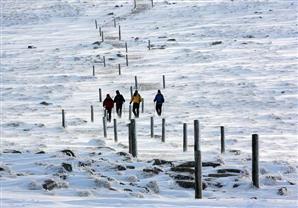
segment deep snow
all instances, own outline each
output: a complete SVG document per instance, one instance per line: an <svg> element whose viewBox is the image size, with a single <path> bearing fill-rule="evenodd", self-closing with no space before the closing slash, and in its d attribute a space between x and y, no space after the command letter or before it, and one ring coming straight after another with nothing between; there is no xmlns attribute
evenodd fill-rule
<svg viewBox="0 0 298 208"><path fill-rule="evenodd" d="M154 8L150 8L150 1L138 1L137 9L133 10L133 1L27 0L12 1L1 0L1 156L0 170L1 193L1 207L193 207L197 206L208 207L297 207L297 152L298 148L297 125L297 2L293 0L266 0L160 1L156 2ZM216 179L223 187L210 186L203 192L204 200L194 200L194 190L181 188L169 176L169 165L162 166L163 173L155 174L145 174L142 169L153 167L151 159L157 158L178 162L193 160L193 134L192 127L194 119L199 119L201 127L201 146L204 161L222 161L222 168L238 168L244 172L240 176ZM138 159L119 156L116 152L128 152L127 134L129 89L134 83L135 74L138 78L140 92L145 101L145 112L137 119ZM102 125L103 108L98 101L98 88L102 89L104 95L119 89L127 100L122 118L118 120L118 143L114 143L112 124L108 124L108 138L103 138ZM260 175L261 189L257 190L251 186L251 133L260 134ZM161 119L154 114L153 99L157 89L161 89L166 99L163 116L166 120L166 143L160 142L161 128ZM184 122L188 123L189 147L186 153L182 153L182 126ZM223 124L226 128L226 154L220 155L219 128ZM59 182L59 188L49 191L42 190L43 181L50 178ZM96 18L104 33L105 42L97 46L91 43L101 40L94 24ZM122 26L122 41L118 41L118 30L113 25L113 16ZM153 114L155 119L155 138L150 138L150 118ZM66 110L66 130L61 127L61 108ZM60 153L62 149L72 149L76 155L75 159ZM67 172L61 168L61 162L72 163L73 171ZM124 44L125 40L128 44L129 67L125 67L125 51ZM90 104L95 107L95 122L90 123ZM204 177L216 170L212 168L203 168ZM117 170L118 165L136 167L123 171ZM287 187L287 192L284 196L277 193L280 187ZM166 75L166 89L162 89L162 75ZM117 63L122 64L122 75L118 76ZM92 64L96 68L96 77L92 77ZM147 49L147 40L151 40L152 50ZM107 61L107 67L103 67L102 60L103 55ZM6 153L16 149L23 154ZM240 150L239 156L229 150ZM46 154L34 154L42 149ZM79 162L90 164L84 167ZM42 105L43 100L50 105ZM213 45L217 40L222 43ZM28 49L29 44L35 48Z"/></svg>

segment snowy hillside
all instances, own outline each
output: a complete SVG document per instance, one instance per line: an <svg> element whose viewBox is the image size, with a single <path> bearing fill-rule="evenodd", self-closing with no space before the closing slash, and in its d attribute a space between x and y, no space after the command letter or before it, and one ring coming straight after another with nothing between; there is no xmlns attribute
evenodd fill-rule
<svg viewBox="0 0 298 208"><path fill-rule="evenodd" d="M298 51L297 2L293 0L187 0L167 1L155 0L153 9L150 0L138 0L135 9L133 0L17 0L1 0L1 93L0 208L30 207L183 207L298 207L298 139L297 135L298 109L298 88L297 75ZM128 135L130 88L134 84L137 75L139 92L144 99L144 111L136 121L138 157L134 159L128 152ZM122 118L118 118L114 111L112 117L117 118L118 130L118 142L114 142L113 122L107 124L107 139L103 132L103 108L99 98L99 87L104 98L108 93L115 97L115 90L120 90L126 99ZM193 177L193 168L189 166L194 157L193 122L197 118L200 122L201 147L203 163L203 199L194 200ZM260 150L260 189L253 187L251 180L251 136L255 133L259 134ZM156 116L153 99L159 88L165 97L162 117ZM225 126L226 153L220 154L220 126ZM188 123L188 150L183 153L183 123ZM161 131L162 118L166 121L165 142L161 141ZM66 129L61 126L61 109L65 109ZM154 116L154 137L150 137L150 119ZM90 105L94 106L94 122L90 121ZM165 75L165 90L162 83L162 75ZM118 74L118 63L121 67L121 75ZM119 37L119 25L121 25L121 41ZM103 43L99 30L104 34ZM95 77L91 74L94 65ZM126 53L125 42L129 48Z"/></svg>

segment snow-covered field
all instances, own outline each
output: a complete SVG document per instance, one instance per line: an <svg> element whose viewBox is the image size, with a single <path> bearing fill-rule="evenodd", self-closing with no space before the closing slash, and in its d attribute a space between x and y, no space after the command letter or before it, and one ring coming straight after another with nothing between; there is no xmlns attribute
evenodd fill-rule
<svg viewBox="0 0 298 208"><path fill-rule="evenodd" d="M133 10L133 1L75 0L1 0L1 149L0 158L1 208L26 207L209 207L298 207L298 139L297 135L298 105L297 59L298 55L297 2L293 0L199 0L156 1L152 9L150 0L137 0L137 8ZM192 174L174 172L172 167L184 162L193 160L193 122L196 118L200 121L201 132L201 146L203 161L219 163L218 167L203 167L203 180L207 186L203 192L203 199L195 201L193 188L181 188L173 178L176 173L192 179ZM108 123L108 138L103 137L102 118L103 114L102 103L98 103L98 88L102 88L103 96L108 93L114 96L117 88L127 100L122 119L118 118L118 143L113 142L113 123ZM134 86L134 76L138 76L139 90L145 102L145 110L136 121L137 127L138 158L133 158L128 153L128 139L127 132L130 86ZM251 185L251 137L252 133L258 133L260 142L260 190ZM162 117L166 119L166 143L161 143L161 118L154 114L153 97L160 88L166 100ZM182 152L182 123L188 123L188 152ZM226 126L226 154L220 154L220 126ZM209 174L219 173L223 169L236 169L241 171L232 176L215 178ZM93 44L101 39L94 23L95 18L104 33L105 41L99 44ZM155 118L155 138L150 137L150 116ZM66 129L61 126L61 109L66 111ZM45 190L44 183L51 178L55 187L51 190ZM125 41L128 45L129 67L125 65ZM90 105L94 105L95 115L94 123L90 122ZM172 162L159 165L152 159L160 159ZM166 75L166 89L162 89L162 75ZM60 151L73 150L75 158ZM120 24L122 40L118 40L118 24ZM118 76L118 63L122 66L122 75ZM94 64L96 76L91 75ZM106 59L106 67L103 66L103 55ZM151 51L146 47L151 40ZM117 24L115 29L113 20L114 16Z"/></svg>

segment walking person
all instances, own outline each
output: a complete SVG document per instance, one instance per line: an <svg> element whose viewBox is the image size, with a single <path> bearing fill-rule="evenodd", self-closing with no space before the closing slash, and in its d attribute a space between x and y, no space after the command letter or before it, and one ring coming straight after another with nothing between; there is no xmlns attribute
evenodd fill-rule
<svg viewBox="0 0 298 208"><path fill-rule="evenodd" d="M164 102L164 98L163 95L162 95L160 90L159 89L154 99L154 102L156 102L156 111L159 116L161 115L162 111L162 106Z"/></svg>
<svg viewBox="0 0 298 208"><path fill-rule="evenodd" d="M131 99L130 104L133 103L133 110L132 110L136 118L140 117L139 116L139 108L140 104L142 101L142 99L140 95L136 89Z"/></svg>
<svg viewBox="0 0 298 208"><path fill-rule="evenodd" d="M107 94L105 100L103 102L103 106L107 112L107 119L110 123L111 121L111 115L112 109L114 106L114 102L112 98L111 98L109 94Z"/></svg>
<svg viewBox="0 0 298 208"><path fill-rule="evenodd" d="M122 94L120 94L119 90L116 90L116 95L114 99L114 103L116 103L116 111L119 117L121 117L122 113L122 106L125 101L125 100Z"/></svg>

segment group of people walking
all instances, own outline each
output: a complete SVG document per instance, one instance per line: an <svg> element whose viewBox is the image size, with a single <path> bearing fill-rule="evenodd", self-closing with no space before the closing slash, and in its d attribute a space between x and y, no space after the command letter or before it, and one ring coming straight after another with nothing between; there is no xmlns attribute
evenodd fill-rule
<svg viewBox="0 0 298 208"><path fill-rule="evenodd" d="M106 97L103 102L103 106L105 109L107 113L107 120L111 122L111 114L115 103L116 105L116 111L118 116L121 117L122 113L122 107L125 101L125 100L122 94L120 94L119 90L116 90L116 95L113 100L109 94L106 95ZM130 104L133 104L132 109L133 114L137 119L139 116L139 111L140 103L143 102L142 98L139 93L137 89L131 97ZM156 111L159 116L161 115L162 111L162 105L164 102L164 98L159 89L153 101L154 102L156 103Z"/></svg>

